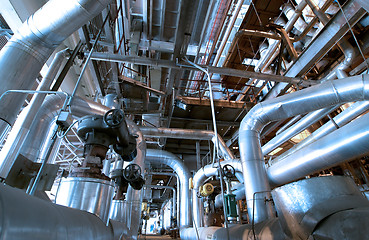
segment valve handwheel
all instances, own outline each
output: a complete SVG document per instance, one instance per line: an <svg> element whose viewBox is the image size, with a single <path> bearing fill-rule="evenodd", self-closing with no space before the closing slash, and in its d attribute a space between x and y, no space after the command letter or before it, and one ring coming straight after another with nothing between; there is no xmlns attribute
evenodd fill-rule
<svg viewBox="0 0 369 240"><path fill-rule="evenodd" d="M223 175L224 176L228 178L229 179L234 177L235 175L235 170L231 165L227 164L222 167Z"/></svg>
<svg viewBox="0 0 369 240"><path fill-rule="evenodd" d="M118 109L112 109L108 111L107 111L104 116L103 118L105 123L110 127L116 127L120 125L124 119L124 113L122 110Z"/></svg>
<svg viewBox="0 0 369 240"><path fill-rule="evenodd" d="M141 174L141 169L139 165L135 164L130 164L124 169L123 174L124 179L125 179L130 182L135 181L140 178Z"/></svg>

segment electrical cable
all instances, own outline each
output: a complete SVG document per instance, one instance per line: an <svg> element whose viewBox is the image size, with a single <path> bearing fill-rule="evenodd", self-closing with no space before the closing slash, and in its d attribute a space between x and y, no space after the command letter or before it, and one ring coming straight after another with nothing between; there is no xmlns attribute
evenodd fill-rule
<svg viewBox="0 0 369 240"><path fill-rule="evenodd" d="M64 138L70 130L78 121L74 121L64 132L64 133L60 135L59 132L57 134L58 138Z"/></svg>

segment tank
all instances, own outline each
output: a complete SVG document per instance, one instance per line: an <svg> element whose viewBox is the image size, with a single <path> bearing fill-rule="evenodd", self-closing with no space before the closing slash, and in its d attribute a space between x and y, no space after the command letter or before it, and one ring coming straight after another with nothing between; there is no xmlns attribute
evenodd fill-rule
<svg viewBox="0 0 369 240"><path fill-rule="evenodd" d="M106 223L108 222L109 212L110 206L112 201L114 190L114 185L112 182L100 179L94 178L73 177L63 178L60 184L55 200L57 204L69 207L87 211L96 215L103 221Z"/></svg>
<svg viewBox="0 0 369 240"><path fill-rule="evenodd" d="M127 218L126 216L126 212L127 206L126 201L122 200L112 200L112 201L109 214L109 219L115 220L116 221L125 223Z"/></svg>

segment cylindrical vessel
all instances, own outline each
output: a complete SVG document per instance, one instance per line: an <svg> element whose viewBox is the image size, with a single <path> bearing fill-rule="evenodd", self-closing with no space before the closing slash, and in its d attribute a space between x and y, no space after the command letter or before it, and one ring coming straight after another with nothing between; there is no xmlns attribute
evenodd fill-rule
<svg viewBox="0 0 369 240"><path fill-rule="evenodd" d="M122 200L112 200L111 207L110 205L109 219L111 219L120 222L125 223L127 218L127 205L126 201Z"/></svg>
<svg viewBox="0 0 369 240"><path fill-rule="evenodd" d="M73 177L63 178L58 191L56 195L56 203L65 206L82 210L84 210L97 215L102 221L106 222L108 221L109 211L114 191L114 184L111 182L105 180L93 178Z"/></svg>

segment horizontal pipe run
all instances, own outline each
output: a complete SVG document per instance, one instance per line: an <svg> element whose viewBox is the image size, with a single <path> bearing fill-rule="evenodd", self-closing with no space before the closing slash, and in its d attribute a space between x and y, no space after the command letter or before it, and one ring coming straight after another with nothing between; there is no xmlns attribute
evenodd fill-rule
<svg viewBox="0 0 369 240"><path fill-rule="evenodd" d="M264 126L270 122L291 117L324 108L329 107L348 102L367 100L369 99L369 75L362 75L333 81L327 81L319 85L308 88L259 103L249 111L242 121L239 131L239 145L241 161L242 161L248 211L250 219L254 218L255 223L263 221L269 217L269 210L264 201L268 194L259 194L260 198L254 199L255 192L266 192L270 191L270 186L265 170L264 157L261 150L260 141L260 134Z"/></svg>
<svg viewBox="0 0 369 240"><path fill-rule="evenodd" d="M335 110L338 106L334 106L332 107L326 108L315 111L310 113L306 115L293 125L272 139L262 147L262 151L263 155L266 155L299 133L303 131L313 124L317 122L327 115L328 114Z"/></svg>
<svg viewBox="0 0 369 240"><path fill-rule="evenodd" d="M271 185L276 186L285 184L321 170L323 170L346 162L355 158L359 158L369 153L369 127L368 123L369 119L369 115L367 114L348 124L315 142L297 151L293 154L274 164L266 170Z"/></svg>
<svg viewBox="0 0 369 240"><path fill-rule="evenodd" d="M321 127L315 131L313 133L298 144L293 147L286 152L282 154L272 161L272 165L277 162L292 154L298 150L305 147L314 142L318 140L328 134L336 130L337 130L337 126L341 127L345 125L351 121L364 113L369 110L369 101L365 101L361 102L357 102L352 105L337 116L333 118L333 121L329 121Z"/></svg>
<svg viewBox="0 0 369 240"><path fill-rule="evenodd" d="M129 56L123 56L118 54L104 53L92 53L91 59L95 60L104 61L114 62L131 63L140 65L154 66L175 69L187 68L186 69L198 71L198 69L186 63L182 62L179 64L169 60L157 60L143 57ZM304 86L310 86L318 83L315 81L309 80L305 80L298 78L293 78L276 75L254 72L234 69L230 68L199 65L202 67L208 69L209 73L230 76L246 78L254 78L262 80L279 82L283 82L297 84Z"/></svg>
<svg viewBox="0 0 369 240"><path fill-rule="evenodd" d="M160 137L180 139L203 140L211 140L215 144L216 139L214 136L214 131L203 130L199 130L168 128L163 128L143 127L139 127L145 137L155 137L160 138ZM225 159L229 160L235 158L233 154L227 146L223 139L218 135L218 139L219 149Z"/></svg>

